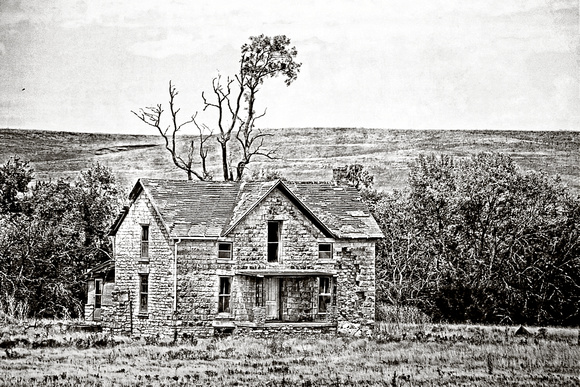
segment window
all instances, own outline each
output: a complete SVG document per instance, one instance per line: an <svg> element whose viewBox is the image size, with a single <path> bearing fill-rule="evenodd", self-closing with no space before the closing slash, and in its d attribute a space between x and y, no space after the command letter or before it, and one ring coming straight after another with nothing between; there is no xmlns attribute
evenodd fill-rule
<svg viewBox="0 0 580 387"><path fill-rule="evenodd" d="M139 313L146 313L148 310L148 274L140 274L140 278L139 299Z"/></svg>
<svg viewBox="0 0 580 387"><path fill-rule="evenodd" d="M332 244L330 243L320 243L319 246L319 259L332 259Z"/></svg>
<svg viewBox="0 0 580 387"><path fill-rule="evenodd" d="M95 291L94 308L96 309L101 308L102 302L102 280L100 279L95 279Z"/></svg>
<svg viewBox="0 0 580 387"><path fill-rule="evenodd" d="M148 258L149 256L149 225L142 225L141 232L141 258Z"/></svg>
<svg viewBox="0 0 580 387"><path fill-rule="evenodd" d="M231 285L231 277L220 277L219 289L218 302L218 313L230 313L230 307Z"/></svg>
<svg viewBox="0 0 580 387"><path fill-rule="evenodd" d="M267 254L268 262L277 262L279 258L280 250L280 236L281 222L275 221L269 221L268 223L267 250Z"/></svg>
<svg viewBox="0 0 580 387"><path fill-rule="evenodd" d="M232 258L232 244L230 243L218 243L218 259L223 260L231 260Z"/></svg>
<svg viewBox="0 0 580 387"><path fill-rule="evenodd" d="M257 277L256 280L256 296L255 305L258 306L264 306L263 283L263 278L261 277Z"/></svg>
<svg viewBox="0 0 580 387"><path fill-rule="evenodd" d="M327 313L329 305L331 304L331 282L330 278L326 277L319 277L319 287L318 308L318 312L323 314Z"/></svg>

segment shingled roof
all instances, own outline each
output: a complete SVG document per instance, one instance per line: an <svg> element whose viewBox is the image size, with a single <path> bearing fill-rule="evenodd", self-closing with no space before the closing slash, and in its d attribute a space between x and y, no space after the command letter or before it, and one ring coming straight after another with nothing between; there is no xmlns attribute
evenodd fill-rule
<svg viewBox="0 0 580 387"><path fill-rule="evenodd" d="M279 190L286 196L327 236L338 238L380 238L384 236L355 189L349 186L338 186L331 183L297 182L287 182L279 180L263 182L204 182L179 180L139 179L129 197L134 200L143 192L149 199L162 220L170 236L174 238L185 237L214 238L225 236L266 197L274 190ZM111 235L115 234L125 216L120 216L111 229Z"/></svg>

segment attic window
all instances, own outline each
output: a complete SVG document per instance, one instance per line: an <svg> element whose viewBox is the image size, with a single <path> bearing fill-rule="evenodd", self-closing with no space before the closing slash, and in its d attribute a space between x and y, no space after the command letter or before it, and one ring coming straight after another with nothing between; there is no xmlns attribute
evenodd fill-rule
<svg viewBox="0 0 580 387"><path fill-rule="evenodd" d="M232 258L232 243L218 243L218 259L221 260L231 260Z"/></svg>
<svg viewBox="0 0 580 387"><path fill-rule="evenodd" d="M325 260L332 259L332 244L330 243L319 243L319 259L323 259Z"/></svg>
<svg viewBox="0 0 580 387"><path fill-rule="evenodd" d="M280 253L280 240L281 222L277 221L268 221L268 225L267 248L267 252L268 262L278 262Z"/></svg>

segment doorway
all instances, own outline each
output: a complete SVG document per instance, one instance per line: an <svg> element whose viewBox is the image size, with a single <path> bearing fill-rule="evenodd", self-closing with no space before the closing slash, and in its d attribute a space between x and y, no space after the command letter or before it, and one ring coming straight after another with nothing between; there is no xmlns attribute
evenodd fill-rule
<svg viewBox="0 0 580 387"><path fill-rule="evenodd" d="M266 317L266 321L281 320L280 311L281 313L280 304L280 278L275 278L268 277L264 279L264 291L265 295Z"/></svg>

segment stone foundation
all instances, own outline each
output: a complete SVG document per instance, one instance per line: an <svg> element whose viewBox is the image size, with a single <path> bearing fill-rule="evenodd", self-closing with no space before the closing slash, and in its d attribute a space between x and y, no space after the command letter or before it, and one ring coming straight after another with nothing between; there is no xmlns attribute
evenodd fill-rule
<svg viewBox="0 0 580 387"><path fill-rule="evenodd" d="M320 335L336 335L337 331L337 326L330 324L281 324L273 323L258 327L248 326L238 326L233 330L233 334L239 336L248 336L260 338L266 338L276 336L286 336L290 337Z"/></svg>

